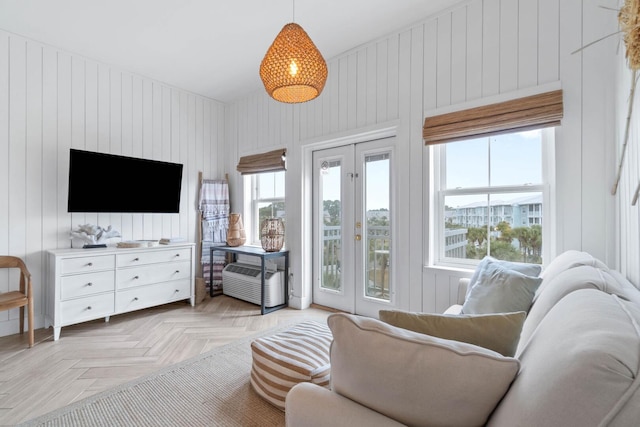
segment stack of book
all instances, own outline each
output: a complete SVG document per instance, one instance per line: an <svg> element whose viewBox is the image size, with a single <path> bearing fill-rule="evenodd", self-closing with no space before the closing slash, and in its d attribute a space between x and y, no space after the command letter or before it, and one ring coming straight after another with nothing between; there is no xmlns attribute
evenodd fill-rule
<svg viewBox="0 0 640 427"><path fill-rule="evenodd" d="M186 239L182 237L173 237L169 238L161 238L159 242L159 243L164 245L176 243L181 243L186 241Z"/></svg>

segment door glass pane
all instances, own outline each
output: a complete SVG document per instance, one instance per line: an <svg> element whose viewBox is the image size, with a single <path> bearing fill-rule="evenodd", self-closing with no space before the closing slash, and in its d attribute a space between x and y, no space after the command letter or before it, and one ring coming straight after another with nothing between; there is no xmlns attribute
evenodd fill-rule
<svg viewBox="0 0 640 427"><path fill-rule="evenodd" d="M365 280L367 281L365 288L365 296L386 300L390 299L390 255L391 244L390 221L391 217L389 192L390 186L390 158L389 153L367 155L365 159L364 176L365 204L366 222L363 234L366 238Z"/></svg>
<svg viewBox="0 0 640 427"><path fill-rule="evenodd" d="M327 289L342 291L341 265L342 251L342 231L341 186L341 164L339 160L322 162L320 173L320 187L322 206L320 229L323 242L323 247L320 264L322 268L321 281L320 287Z"/></svg>

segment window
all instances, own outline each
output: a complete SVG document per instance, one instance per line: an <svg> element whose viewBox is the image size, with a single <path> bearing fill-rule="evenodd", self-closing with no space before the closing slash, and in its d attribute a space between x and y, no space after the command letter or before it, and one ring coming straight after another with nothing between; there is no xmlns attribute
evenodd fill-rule
<svg viewBox="0 0 640 427"><path fill-rule="evenodd" d="M550 233L544 226L550 223L547 217L549 210L550 157L553 151L553 128L535 130L516 132L448 143L432 146L433 163L435 173L433 191L434 213L433 230L436 237L434 241L435 263L468 266L489 255L499 259L532 263L542 263L544 245Z"/></svg>
<svg viewBox="0 0 640 427"><path fill-rule="evenodd" d="M257 173L258 174L245 175L245 184L250 185L251 193L250 211L247 215L246 227L248 240L251 244L260 246L260 225L264 219L273 217L282 218L286 228L285 205L285 171L277 171L279 172Z"/></svg>

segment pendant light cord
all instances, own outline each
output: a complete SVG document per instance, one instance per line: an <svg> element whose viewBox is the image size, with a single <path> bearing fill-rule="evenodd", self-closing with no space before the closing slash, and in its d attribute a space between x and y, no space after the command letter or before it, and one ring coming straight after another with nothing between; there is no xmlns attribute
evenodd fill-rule
<svg viewBox="0 0 640 427"><path fill-rule="evenodd" d="M295 22L295 0L292 0L292 5L293 3L292 10L292 22L296 23Z"/></svg>

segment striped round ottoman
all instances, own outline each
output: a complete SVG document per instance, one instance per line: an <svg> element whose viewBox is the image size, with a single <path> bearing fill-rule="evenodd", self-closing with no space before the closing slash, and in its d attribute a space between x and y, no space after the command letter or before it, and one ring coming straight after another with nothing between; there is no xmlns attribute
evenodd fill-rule
<svg viewBox="0 0 640 427"><path fill-rule="evenodd" d="M250 382L254 390L263 398L280 409L284 411L286 395L293 386L301 382L310 382L329 388L330 366L329 350L332 339L331 332L326 324L316 321L305 321L286 330L270 336L258 338L251 343L252 353L252 366Z"/></svg>

